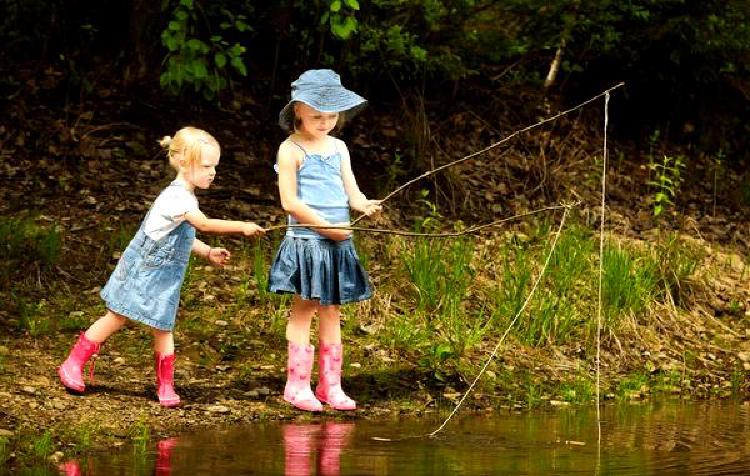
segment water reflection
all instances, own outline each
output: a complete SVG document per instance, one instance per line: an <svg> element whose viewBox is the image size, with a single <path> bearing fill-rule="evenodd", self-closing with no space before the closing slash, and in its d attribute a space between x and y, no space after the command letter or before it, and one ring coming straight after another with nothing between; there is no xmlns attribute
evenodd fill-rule
<svg viewBox="0 0 750 476"><path fill-rule="evenodd" d="M171 457L172 451L177 444L178 438L169 438L159 441L157 444L157 454L155 466L155 476L171 476Z"/></svg>
<svg viewBox="0 0 750 476"><path fill-rule="evenodd" d="M341 453L348 442L349 436L354 428L354 423L326 422L316 425L289 424L282 427L282 431L285 454L285 476L305 476L313 474L324 476L340 476L340 461Z"/></svg>
<svg viewBox="0 0 750 476"><path fill-rule="evenodd" d="M172 476L172 468L171 459L173 449L177 446L178 438L171 437L166 439L161 440L156 443L156 453L153 474L156 476ZM59 465L58 469L63 476L90 476L98 474L104 473L94 465L94 461L87 459L82 464L79 460L73 459ZM140 451L140 460L146 460L148 456ZM138 461L138 466L141 466L141 461Z"/></svg>
<svg viewBox="0 0 750 476"><path fill-rule="evenodd" d="M434 414L418 419L371 421L362 418L352 422L318 420L314 423L284 423L270 421L251 425L187 434L158 442L155 447L129 448L92 455L80 464L73 460L59 467L62 474L91 476L150 475L188 476L221 474L242 475L384 475L388 474L431 475L613 475L632 476L655 475L703 475L708 476L750 474L750 406L737 402L708 402L688 403L675 401L605 406L602 410L602 441L598 445L596 415L593 408L575 407L528 413L463 414L454 419L437 438L400 439L412 435L423 435L435 429L445 415Z"/></svg>
<svg viewBox="0 0 750 476"><path fill-rule="evenodd" d="M61 465L60 464L58 468L63 475L68 476L81 476L82 474L78 460L70 460Z"/></svg>

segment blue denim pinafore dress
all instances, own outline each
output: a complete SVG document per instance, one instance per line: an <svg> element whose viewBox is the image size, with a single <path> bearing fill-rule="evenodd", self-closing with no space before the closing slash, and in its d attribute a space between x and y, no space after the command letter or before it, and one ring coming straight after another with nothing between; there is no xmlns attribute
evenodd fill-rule
<svg viewBox="0 0 750 476"><path fill-rule="evenodd" d="M269 274L269 291L277 293L294 293L307 300L317 300L323 305L335 305L369 299L372 295L372 289L366 272L361 264L351 239L335 241L326 238L309 228L289 227L273 262ZM349 222L348 200L341 177L341 154L337 149L333 155L308 154L300 145L290 141L306 154L297 174L297 197L330 223ZM294 217L288 216L288 224L298 224Z"/></svg>
<svg viewBox="0 0 750 476"><path fill-rule="evenodd" d="M123 253L115 269L100 294L109 310L133 320L143 323L160 330L173 331L180 293L195 236L195 228L185 220L168 234L156 242L144 233L145 218L138 231Z"/></svg>

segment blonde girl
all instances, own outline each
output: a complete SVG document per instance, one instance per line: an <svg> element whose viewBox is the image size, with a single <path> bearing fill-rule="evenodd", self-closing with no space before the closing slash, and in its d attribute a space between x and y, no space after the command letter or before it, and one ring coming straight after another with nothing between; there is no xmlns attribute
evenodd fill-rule
<svg viewBox="0 0 750 476"><path fill-rule="evenodd" d="M106 313L80 335L58 372L62 384L71 391L84 392L85 386L82 375L83 366L91 357L96 355L104 341L131 320L147 325L153 334L157 395L161 405L171 407L180 404L180 397L175 393L173 381L175 364L173 330L182 285L191 251L215 265L222 266L230 261L230 252L223 248L213 248L195 237L195 230L206 233L227 234L232 233L247 236L257 236L265 230L251 222L210 219L200 211L194 190L209 188L215 177L220 157L220 145L208 132L192 127L183 127L172 137L166 136L159 143L166 149L170 164L177 172L176 178L157 197L100 294L107 307Z"/></svg>

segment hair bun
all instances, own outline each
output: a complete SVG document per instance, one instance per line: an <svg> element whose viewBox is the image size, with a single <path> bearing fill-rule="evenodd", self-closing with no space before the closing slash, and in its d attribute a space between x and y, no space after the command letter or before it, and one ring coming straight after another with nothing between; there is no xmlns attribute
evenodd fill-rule
<svg viewBox="0 0 750 476"><path fill-rule="evenodd" d="M169 148L170 145L172 141L172 137L170 136L164 136L160 141L159 139L159 144L164 148Z"/></svg>

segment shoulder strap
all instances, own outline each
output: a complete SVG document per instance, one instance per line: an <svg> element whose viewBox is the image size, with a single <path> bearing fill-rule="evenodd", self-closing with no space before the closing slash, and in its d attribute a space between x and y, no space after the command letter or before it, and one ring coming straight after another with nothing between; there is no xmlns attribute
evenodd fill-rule
<svg viewBox="0 0 750 476"><path fill-rule="evenodd" d="M337 139L332 137L333 144L334 148L334 153L339 153L338 147L338 143Z"/></svg>
<svg viewBox="0 0 750 476"><path fill-rule="evenodd" d="M298 147L303 153L306 157L308 155L307 151L299 144L290 138L287 139L287 140Z"/></svg>

